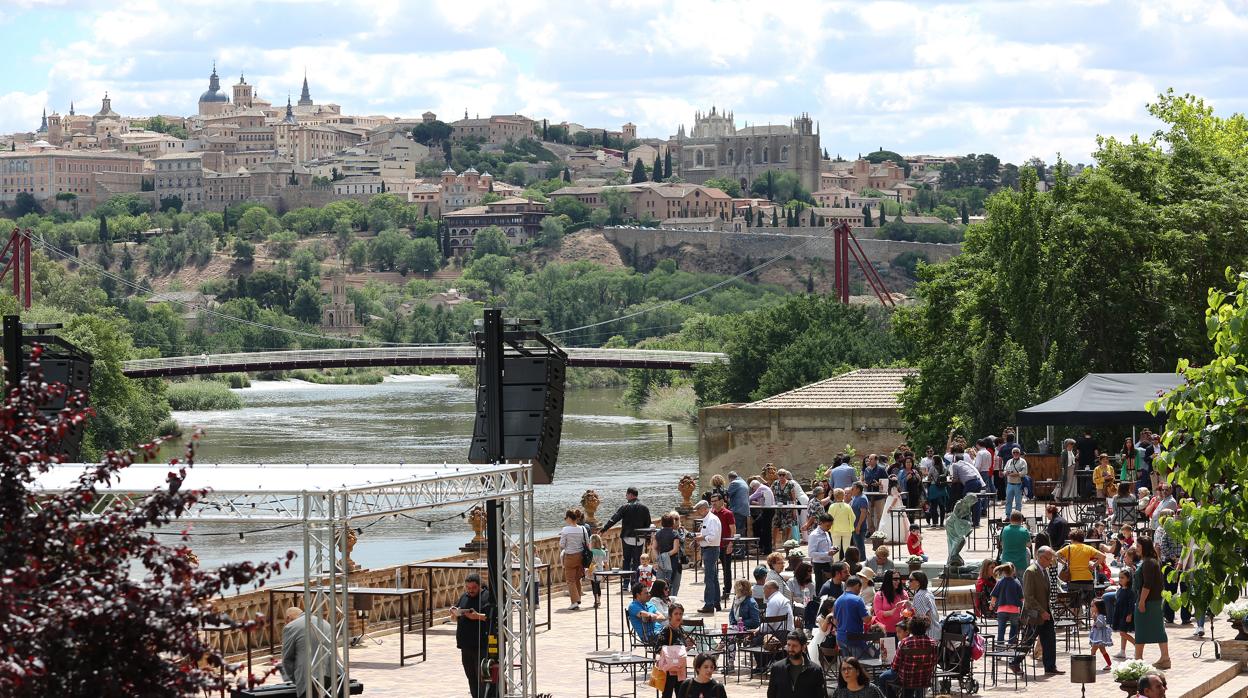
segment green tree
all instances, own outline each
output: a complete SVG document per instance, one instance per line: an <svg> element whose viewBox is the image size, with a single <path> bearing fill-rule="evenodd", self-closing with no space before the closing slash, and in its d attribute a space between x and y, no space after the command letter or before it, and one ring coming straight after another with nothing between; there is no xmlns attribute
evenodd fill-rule
<svg viewBox="0 0 1248 698"><path fill-rule="evenodd" d="M663 176L665 180L672 178L672 160L670 148L664 155L664 161Z"/></svg>
<svg viewBox="0 0 1248 698"><path fill-rule="evenodd" d="M174 195L160 198L160 211L170 211L181 212L183 205L181 197Z"/></svg>
<svg viewBox="0 0 1248 698"><path fill-rule="evenodd" d="M99 221L98 239L100 243L107 245L111 243L112 239L108 228L107 218L104 216L100 216Z"/></svg>
<svg viewBox="0 0 1248 698"><path fill-rule="evenodd" d="M252 264L254 260L255 247L253 243L241 238L235 240L233 247L233 254L234 258L239 264L248 265Z"/></svg>
<svg viewBox="0 0 1248 698"><path fill-rule="evenodd" d="M375 270L381 271L393 270L397 268L399 256L408 240L407 236L394 229L384 230L371 240L368 246L368 258Z"/></svg>
<svg viewBox="0 0 1248 698"><path fill-rule="evenodd" d="M575 223L580 223L588 219L590 214L590 209L588 205L571 196L560 196L552 199L551 203L548 208L553 216L567 216L569 220Z"/></svg>
<svg viewBox="0 0 1248 698"><path fill-rule="evenodd" d="M481 230L474 236L473 247L473 260L489 255L505 257L510 257L511 253L510 246L502 229L496 226L490 226Z"/></svg>
<svg viewBox="0 0 1248 698"><path fill-rule="evenodd" d="M410 271L422 273L431 273L440 269L442 260L441 250L437 242L431 238L420 238L408 241L404 248L400 262L400 270L406 272Z"/></svg>
<svg viewBox="0 0 1248 698"><path fill-rule="evenodd" d="M712 178L704 182L704 186L718 189L728 194L730 197L737 198L742 195L742 190L739 182L730 177L725 177L721 178Z"/></svg>
<svg viewBox="0 0 1248 698"><path fill-rule="evenodd" d="M640 160L636 160L633 167L631 179L631 183L640 183L648 180L644 165Z"/></svg>
<svg viewBox="0 0 1248 698"><path fill-rule="evenodd" d="M450 125L438 120L428 122L423 122L413 127L412 132L413 139L417 142L423 145L429 146L442 143L450 139L452 132L452 128Z"/></svg>
<svg viewBox="0 0 1248 698"><path fill-rule="evenodd" d="M777 207L773 206L772 213L772 227L779 227L777 211Z"/></svg>
<svg viewBox="0 0 1248 698"><path fill-rule="evenodd" d="M961 221L963 225L969 225L969 212L968 205L966 201L962 201L961 206Z"/></svg>
<svg viewBox="0 0 1248 698"><path fill-rule="evenodd" d="M15 195L14 203L9 213L15 218L19 218L32 213L40 215L43 213L43 209L33 195L27 192L20 192Z"/></svg>
<svg viewBox="0 0 1248 698"><path fill-rule="evenodd" d="M368 244L362 240L354 240L348 247L346 251L346 257L351 268L357 271L364 268L368 260L369 250Z"/></svg>
<svg viewBox="0 0 1248 698"><path fill-rule="evenodd" d="M292 231L281 231L269 235L267 240L269 252L277 259L285 259L290 257L298 242L297 234Z"/></svg>
<svg viewBox="0 0 1248 698"><path fill-rule="evenodd" d="M240 235L251 238L267 235L279 231L281 227L279 222L265 207L257 206L248 209L238 220L237 229Z"/></svg>
<svg viewBox="0 0 1248 698"><path fill-rule="evenodd" d="M486 284L493 294L497 294L504 286L512 267L512 260L508 257L495 254L486 254L475 258L465 270L464 277L468 279L480 281Z"/></svg>
<svg viewBox="0 0 1248 698"><path fill-rule="evenodd" d="M523 187L526 183L527 177L527 170L524 163L520 162L515 162L507 165L503 176L503 180L508 183Z"/></svg>
<svg viewBox="0 0 1248 698"><path fill-rule="evenodd" d="M873 227L874 223L873 222L871 210L868 205L864 204L862 208L864 220L864 227Z"/></svg>
<svg viewBox="0 0 1248 698"><path fill-rule="evenodd" d="M1243 544L1248 538L1248 501L1243 492L1248 478L1248 424L1242 416L1248 411L1248 326L1248 274L1227 269L1226 278L1237 287L1231 294L1210 288L1205 320L1212 359L1198 366L1183 358L1176 367L1184 382L1149 406L1156 415L1164 410L1166 421L1162 451L1153 464L1162 473L1171 473L1170 481L1181 486L1191 499L1182 501L1181 512L1166 524L1166 532L1176 540L1194 542L1194 561L1183 570L1170 571L1172 581L1181 578L1182 595L1165 594L1173 607L1189 606L1218 615L1227 603L1238 600L1248 578L1248 553Z"/></svg>
<svg viewBox="0 0 1248 698"><path fill-rule="evenodd" d="M652 169L652 180L655 182L660 182L664 179L662 174L663 170L662 163L658 154L656 154Z"/></svg>
<svg viewBox="0 0 1248 698"><path fill-rule="evenodd" d="M544 247L553 248L558 247L564 233L564 225L560 216L548 216L541 221L540 232L537 240L538 244Z"/></svg>
<svg viewBox="0 0 1248 698"><path fill-rule="evenodd" d="M627 206L628 200L625 194L614 187L607 187L602 190L601 195L602 200L606 205L606 209L608 213L607 224L618 224L624 222L628 216Z"/></svg>
<svg viewBox="0 0 1248 698"><path fill-rule="evenodd" d="M309 324L316 324L320 322L323 300L319 286L314 281L304 281L298 286L290 307L290 314L302 322Z"/></svg>

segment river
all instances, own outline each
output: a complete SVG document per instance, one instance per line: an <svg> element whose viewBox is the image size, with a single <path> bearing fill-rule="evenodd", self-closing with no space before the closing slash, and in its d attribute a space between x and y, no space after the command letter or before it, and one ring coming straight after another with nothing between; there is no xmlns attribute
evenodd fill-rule
<svg viewBox="0 0 1248 698"><path fill-rule="evenodd" d="M452 376L397 376L376 385L319 385L293 381L253 383L253 387L237 391L246 406L238 410L173 413L183 428L202 427L205 433L196 457L199 463L422 463L465 462L472 426L475 396ZM567 506L576 505L585 489L595 489L604 500L597 514L604 521L623 501L625 488L636 485L654 514L677 504L676 482L683 473L697 474L696 431L687 424L675 424L673 443L667 443L666 422L638 418L619 405L622 391L613 389L584 389L568 391L555 483L535 489L537 535L557 533ZM364 568L379 567L453 554L472 537L471 530L455 509L421 513L418 519L386 519L364 529L351 557ZM205 566L229 561L274 559L289 550L303 551L298 528L251 533L262 526L197 524L189 543ZM452 517L427 528L426 521ZM241 541L238 532L248 531Z"/></svg>

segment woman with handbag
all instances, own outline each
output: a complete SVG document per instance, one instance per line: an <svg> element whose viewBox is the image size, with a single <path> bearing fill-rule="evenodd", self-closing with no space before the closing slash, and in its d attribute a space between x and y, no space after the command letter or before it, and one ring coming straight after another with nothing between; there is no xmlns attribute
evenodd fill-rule
<svg viewBox="0 0 1248 698"><path fill-rule="evenodd" d="M657 651L654 670L652 674L652 681L657 691L661 688L663 698L672 698L679 684L686 679L686 659L688 650L693 648L693 641L682 630L684 607L679 603L672 601L668 607L668 622L654 635L653 644ZM657 684L660 680L664 683L661 687ZM663 679L659 678L661 672Z"/></svg>
<svg viewBox="0 0 1248 698"><path fill-rule="evenodd" d="M680 516L674 512L670 512L661 516L660 527L652 539L652 557L657 563L657 577L669 582L669 590L672 595L678 594L683 565L681 550L681 537L675 527Z"/></svg>
<svg viewBox="0 0 1248 698"><path fill-rule="evenodd" d="M578 524L581 513L579 508L570 508L565 513L565 526L561 529L559 538L561 559L568 591L571 603L569 608L573 610L579 609L581 598L581 580L584 576L588 556L592 562L589 535L584 527Z"/></svg>

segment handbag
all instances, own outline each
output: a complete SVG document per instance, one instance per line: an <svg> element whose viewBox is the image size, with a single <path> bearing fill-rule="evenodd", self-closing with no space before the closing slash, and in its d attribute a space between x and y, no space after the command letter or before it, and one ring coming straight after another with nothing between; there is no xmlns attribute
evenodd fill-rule
<svg viewBox="0 0 1248 698"><path fill-rule="evenodd" d="M662 692L665 688L667 677L667 673L656 666L652 668L650 679L647 680L647 685L651 686L657 691Z"/></svg>
<svg viewBox="0 0 1248 698"><path fill-rule="evenodd" d="M582 566L587 568L592 565L593 555L590 545L589 533L582 526L584 543L582 553Z"/></svg>
<svg viewBox="0 0 1248 698"><path fill-rule="evenodd" d="M1059 570L1058 577L1062 583L1069 583L1071 579L1070 562L1069 557L1065 558L1066 564Z"/></svg>

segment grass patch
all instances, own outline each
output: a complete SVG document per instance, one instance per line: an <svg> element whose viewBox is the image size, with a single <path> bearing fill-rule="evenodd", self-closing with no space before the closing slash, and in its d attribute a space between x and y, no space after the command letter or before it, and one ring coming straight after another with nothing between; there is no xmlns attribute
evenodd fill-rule
<svg viewBox="0 0 1248 698"><path fill-rule="evenodd" d="M251 386L251 382L248 374L239 372L231 373L210 374L204 379L223 383L233 389L247 388Z"/></svg>
<svg viewBox="0 0 1248 698"><path fill-rule="evenodd" d="M388 372L376 369L328 369L320 370L298 369L289 373L289 377L307 382L330 385L342 385L346 384L361 385L369 385L381 383Z"/></svg>
<svg viewBox="0 0 1248 698"><path fill-rule="evenodd" d="M225 383L218 381L193 380L184 382L172 383L167 392L167 398L172 409L176 411L194 411L239 409L243 407L243 401L237 394L233 393Z"/></svg>
<svg viewBox="0 0 1248 698"><path fill-rule="evenodd" d="M684 385L680 386L667 386L655 388L639 411L642 417L649 419L677 422L677 421L694 422L697 415L696 394L692 386Z"/></svg>

